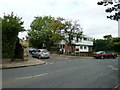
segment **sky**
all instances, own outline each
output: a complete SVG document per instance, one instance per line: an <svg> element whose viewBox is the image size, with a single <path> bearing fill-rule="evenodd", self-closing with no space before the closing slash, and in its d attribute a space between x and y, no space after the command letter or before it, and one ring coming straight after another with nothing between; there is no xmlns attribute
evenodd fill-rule
<svg viewBox="0 0 120 90"><path fill-rule="evenodd" d="M97 2L101 0L0 0L0 17L3 17L4 13L7 14L11 14L11 12L14 12L14 14L20 17L22 17L22 21L24 21L24 25L25 29L30 29L30 25L32 21L33 21L35 16L47 16L51 15L53 17L62 17L66 19L73 20L79 20L79 23L83 29L83 34L91 37L97 39L102 39L104 35L110 35L110 33L113 37L117 37L118 35L118 23L119 22L108 19L107 18L106 16L110 14L105 13L105 8L108 8L104 6L101 6L97 5ZM23 33L19 33L19 37L22 38L26 36L27 34L27 32L21 32Z"/></svg>

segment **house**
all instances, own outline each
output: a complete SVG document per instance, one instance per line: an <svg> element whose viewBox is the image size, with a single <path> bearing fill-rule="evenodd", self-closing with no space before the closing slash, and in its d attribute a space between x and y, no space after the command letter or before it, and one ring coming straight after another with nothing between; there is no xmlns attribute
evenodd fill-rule
<svg viewBox="0 0 120 90"><path fill-rule="evenodd" d="M69 52L73 52L70 54L74 55L78 55L85 56L83 55L87 56L85 55L90 56L92 54L93 40L93 38L85 35L83 35L82 38L79 38L78 41L76 37L74 37L71 43L73 45L68 45L65 40L62 40L55 43L54 44L60 47L60 51L61 50L63 54L69 54Z"/></svg>

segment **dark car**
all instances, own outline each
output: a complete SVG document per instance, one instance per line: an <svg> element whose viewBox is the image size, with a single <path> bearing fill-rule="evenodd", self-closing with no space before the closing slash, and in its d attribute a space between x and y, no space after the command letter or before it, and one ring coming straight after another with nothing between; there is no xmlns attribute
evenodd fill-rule
<svg viewBox="0 0 120 90"><path fill-rule="evenodd" d="M98 59L98 58L102 59L106 58L110 59L108 58L114 58L114 60L117 56L117 55L110 52L104 51L99 51L94 54L93 55L94 58Z"/></svg>
<svg viewBox="0 0 120 90"><path fill-rule="evenodd" d="M30 48L29 51L30 54L33 55L33 53L37 51L37 49L35 48Z"/></svg>

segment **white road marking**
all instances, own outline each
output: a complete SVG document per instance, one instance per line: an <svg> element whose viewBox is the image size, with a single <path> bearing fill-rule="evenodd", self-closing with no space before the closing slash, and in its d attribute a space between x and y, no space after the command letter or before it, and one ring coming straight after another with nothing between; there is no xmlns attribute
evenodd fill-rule
<svg viewBox="0 0 120 90"><path fill-rule="evenodd" d="M66 58L64 59L68 59L70 58Z"/></svg>
<svg viewBox="0 0 120 90"><path fill-rule="evenodd" d="M117 68L111 68L114 70L120 70Z"/></svg>
<svg viewBox="0 0 120 90"><path fill-rule="evenodd" d="M33 76L30 76L17 78L17 80L20 80L33 78L43 76L48 74L49 73L44 73L42 74L37 75Z"/></svg>
<svg viewBox="0 0 120 90"><path fill-rule="evenodd" d="M38 77L49 74L47 73L42 74L33 76L34 77Z"/></svg>
<svg viewBox="0 0 120 90"><path fill-rule="evenodd" d="M31 76L27 76L29 77L25 77L17 78L18 79L28 79L33 77Z"/></svg>

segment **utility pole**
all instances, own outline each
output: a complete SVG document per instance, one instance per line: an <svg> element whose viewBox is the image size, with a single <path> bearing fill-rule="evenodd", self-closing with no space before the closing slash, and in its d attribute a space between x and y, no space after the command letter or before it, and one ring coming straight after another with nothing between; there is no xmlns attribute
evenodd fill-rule
<svg viewBox="0 0 120 90"><path fill-rule="evenodd" d="M118 20L118 37L120 37L120 18ZM118 8L118 14L120 14L120 0L118 0L119 7ZM120 17L120 15L118 16Z"/></svg>

